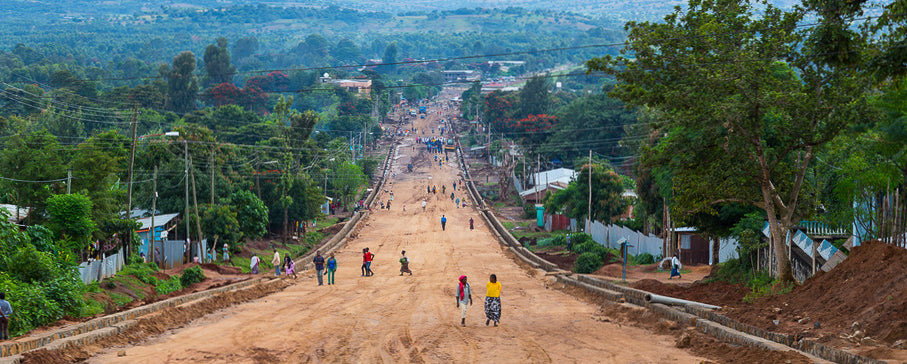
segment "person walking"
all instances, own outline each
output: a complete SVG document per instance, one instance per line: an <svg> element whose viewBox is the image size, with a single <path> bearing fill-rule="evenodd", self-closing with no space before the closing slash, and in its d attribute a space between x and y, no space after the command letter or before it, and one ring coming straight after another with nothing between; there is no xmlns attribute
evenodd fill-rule
<svg viewBox="0 0 907 364"><path fill-rule="evenodd" d="M223 247L222 257L224 263L230 262L232 264L230 261L229 248L229 244L225 243Z"/></svg>
<svg viewBox="0 0 907 364"><path fill-rule="evenodd" d="M474 219L471 217L469 221L469 225L471 231L472 230L474 229Z"/></svg>
<svg viewBox="0 0 907 364"><path fill-rule="evenodd" d="M422 202L422 209L424 213L426 206L426 202L424 199Z"/></svg>
<svg viewBox="0 0 907 364"><path fill-rule="evenodd" d="M445 230L446 224L447 219L446 219L445 215L442 214L441 222L442 230L443 231Z"/></svg>
<svg viewBox="0 0 907 364"><path fill-rule="evenodd" d="M295 267L295 262L290 258L289 254L285 256L285 261L284 265L285 269L285 274L288 278L291 274L292 275L294 280L298 278L297 277Z"/></svg>
<svg viewBox="0 0 907 364"><path fill-rule="evenodd" d="M250 260L250 267L252 274L258 274L259 272L259 268L260 258L256 255L254 253Z"/></svg>
<svg viewBox="0 0 907 364"><path fill-rule="evenodd" d="M315 266L316 274L319 286L323 286L323 272L325 264L325 259L321 256L320 251L316 251L316 256L312 259Z"/></svg>
<svg viewBox="0 0 907 364"><path fill-rule="evenodd" d="M455 203L458 209L460 207L459 204L460 204L460 200L458 196L455 201Z"/></svg>
<svg viewBox="0 0 907 364"><path fill-rule="evenodd" d="M277 276L281 275L280 274L280 265L281 261L280 259L280 255L276 248L274 248L274 255L272 259L271 263L275 269L276 275Z"/></svg>
<svg viewBox="0 0 907 364"><path fill-rule="evenodd" d="M9 327L10 317L13 313L13 311L10 303L6 300L6 296L5 292L0 292L0 340L10 340L9 332L8 327Z"/></svg>
<svg viewBox="0 0 907 364"><path fill-rule="evenodd" d="M400 272L401 277L404 273L408 273L412 276L412 271L411 271L408 266L409 264L409 260L407 256L406 258L406 254L405 250L401 252L402 256L399 261L401 264Z"/></svg>
<svg viewBox="0 0 907 364"><path fill-rule="evenodd" d="M671 260L671 271L669 279L670 279L676 276L680 279L682 279L682 275L680 273L681 268L682 270L682 265L676 253L675 253Z"/></svg>
<svg viewBox="0 0 907 364"><path fill-rule="evenodd" d="M364 276L368 277L369 276L373 276L373 272L370 268L372 262L375 255L369 251L369 248L365 248L363 251L363 260Z"/></svg>
<svg viewBox="0 0 907 364"><path fill-rule="evenodd" d="M327 267L328 285L333 285L335 280L335 274L337 267L337 263L333 251L329 257L326 263Z"/></svg>
<svg viewBox="0 0 907 364"><path fill-rule="evenodd" d="M494 321L494 326L497 327L499 323L501 314L501 303L500 299L501 287L501 283L497 281L497 278L495 274L491 274L489 281L486 285L486 297L485 302L486 326L488 326L490 322Z"/></svg>
<svg viewBox="0 0 907 364"><path fill-rule="evenodd" d="M465 327L465 321L467 310L468 305L472 305L472 299L470 286L467 282L467 276L463 275L459 277L459 281L456 298L457 303L457 307L461 309L461 325Z"/></svg>

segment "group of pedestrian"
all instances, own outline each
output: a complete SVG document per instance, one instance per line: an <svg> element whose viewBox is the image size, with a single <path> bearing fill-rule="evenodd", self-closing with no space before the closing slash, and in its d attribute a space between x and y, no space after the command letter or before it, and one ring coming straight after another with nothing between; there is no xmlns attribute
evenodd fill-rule
<svg viewBox="0 0 907 364"><path fill-rule="evenodd" d="M501 312L501 302L500 298L501 292L501 283L497 281L496 274L491 274L489 280L486 284L486 296L484 305L484 309L486 317L486 326L493 322L496 328L500 322ZM472 291L465 274L458 278L458 284L456 292L456 302L457 306L461 311L461 325L466 326L467 307L473 304L472 295Z"/></svg>

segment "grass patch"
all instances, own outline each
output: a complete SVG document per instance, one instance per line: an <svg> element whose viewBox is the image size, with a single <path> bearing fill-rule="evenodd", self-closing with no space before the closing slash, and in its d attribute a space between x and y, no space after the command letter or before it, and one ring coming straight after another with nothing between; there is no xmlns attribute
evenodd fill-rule
<svg viewBox="0 0 907 364"><path fill-rule="evenodd" d="M109 292L108 295L113 301L115 305L120 306L126 305L127 304L133 301L133 299L125 295L120 294L111 292Z"/></svg>

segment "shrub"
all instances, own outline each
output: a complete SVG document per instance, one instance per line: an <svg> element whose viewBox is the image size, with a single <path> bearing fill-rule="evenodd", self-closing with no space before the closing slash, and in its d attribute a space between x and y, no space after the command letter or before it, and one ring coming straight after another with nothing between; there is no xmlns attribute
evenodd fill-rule
<svg viewBox="0 0 907 364"><path fill-rule="evenodd" d="M52 281L59 273L53 255L49 253L38 251L32 244L24 244L16 249L15 253L7 261L7 267L15 279L21 281L29 283Z"/></svg>
<svg viewBox="0 0 907 364"><path fill-rule="evenodd" d="M590 252L586 252L579 255L575 262L574 271L578 273L585 274L592 273L599 269L603 264L603 260L598 254Z"/></svg>
<svg viewBox="0 0 907 364"><path fill-rule="evenodd" d="M642 253L633 257L632 262L633 260L633 264L640 265L652 264L655 263L655 258L652 254L648 253Z"/></svg>
<svg viewBox="0 0 907 364"><path fill-rule="evenodd" d="M180 277L180 282L183 287L188 287L189 285L203 281L206 277L200 267L194 266L184 270L182 275Z"/></svg>
<svg viewBox="0 0 907 364"><path fill-rule="evenodd" d="M152 285L156 285L158 282L157 278L153 276L154 271L153 264L143 263L140 262L127 265L124 268L118 275L129 275L133 276L140 281L144 283Z"/></svg>
<svg viewBox="0 0 907 364"><path fill-rule="evenodd" d="M537 218L537 213L536 208L534 204L525 203L523 206L524 218L527 219L533 219Z"/></svg>
<svg viewBox="0 0 907 364"><path fill-rule="evenodd" d="M179 290L183 288L181 281L182 277L174 276L167 280L160 280L155 288L157 293L163 295L171 293Z"/></svg>

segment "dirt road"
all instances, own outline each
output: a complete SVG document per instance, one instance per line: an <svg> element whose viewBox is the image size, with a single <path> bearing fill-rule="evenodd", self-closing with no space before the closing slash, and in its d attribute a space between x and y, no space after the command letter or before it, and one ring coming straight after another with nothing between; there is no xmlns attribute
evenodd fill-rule
<svg viewBox="0 0 907 364"><path fill-rule="evenodd" d="M473 208L456 208L449 196L458 171L453 162L440 168L423 146L413 147L412 137L399 147L400 156L394 163L396 178L388 187L395 195L391 209L372 212L357 237L336 254L339 265L336 285L318 286L311 271L303 274L295 285L270 296L216 313L137 346L125 348L126 356L116 356L122 348L111 348L88 360L94 363L228 362L233 363L277 362L395 363L399 362L612 363L699 363L702 359L674 347L673 337L655 335L644 330L592 319L598 307L546 286L544 277L533 277L505 254ZM500 327L486 326L483 308L485 284L493 272L502 284L503 313ZM465 328L460 326L459 310L455 306L454 292L459 275L467 275L475 292ZM361 249L368 246L375 254L374 277L360 277ZM410 256L413 275L399 276L399 260L402 249ZM417 120L416 128L429 131L441 118L436 109L425 119ZM412 174L404 172L411 158L416 168ZM437 195L426 194L428 184L437 186ZM440 221L443 213L448 219L446 231L442 231ZM469 231L468 218L476 220L476 230ZM441 194L441 184L447 185L446 196ZM421 200L427 200L427 209L422 211ZM378 198L386 201L390 196L384 193ZM456 196L466 195L457 189Z"/></svg>

